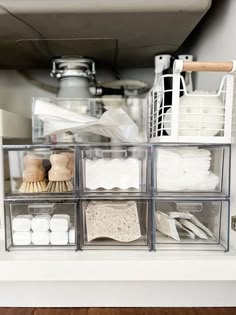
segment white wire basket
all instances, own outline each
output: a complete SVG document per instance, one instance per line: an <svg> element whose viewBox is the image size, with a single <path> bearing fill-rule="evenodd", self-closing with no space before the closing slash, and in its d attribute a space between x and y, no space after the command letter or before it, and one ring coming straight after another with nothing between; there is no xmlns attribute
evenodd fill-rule
<svg viewBox="0 0 236 315"><path fill-rule="evenodd" d="M236 65L236 61L219 63L217 62L212 63L206 62L184 62L181 60L176 60L174 66L174 70L172 75L162 75L148 94L149 112L149 122L150 142L166 142L171 143L175 142L188 143L231 143L235 134L236 126L236 116L234 102L234 88ZM195 71L201 71L228 72L223 77L218 91L213 93L201 91L187 92L185 81L181 73L184 71L188 72ZM169 80L170 88L166 88L165 80Z"/></svg>

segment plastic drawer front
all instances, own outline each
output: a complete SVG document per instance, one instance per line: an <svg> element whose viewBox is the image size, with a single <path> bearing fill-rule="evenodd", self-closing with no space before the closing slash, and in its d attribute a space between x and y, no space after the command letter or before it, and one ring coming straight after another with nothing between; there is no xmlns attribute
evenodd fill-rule
<svg viewBox="0 0 236 315"><path fill-rule="evenodd" d="M229 246L229 201L221 201L217 200L213 201L207 200L203 201L195 200L180 200L176 201L170 200L156 200L154 203L154 213L156 236L156 250L193 250L191 251L201 250L212 251L210 250L227 251Z"/></svg>
<svg viewBox="0 0 236 315"><path fill-rule="evenodd" d="M147 250L151 248L151 226L152 228L151 219L151 210L149 201L145 200L110 200L83 200L80 202L82 230L82 234L81 245L82 249L140 249Z"/></svg>
<svg viewBox="0 0 236 315"><path fill-rule="evenodd" d="M58 201L54 200L38 202L34 200L29 200L27 201L5 201L5 222L6 250L10 251L15 250L26 250L59 249L70 249L77 250L77 205L76 201Z"/></svg>
<svg viewBox="0 0 236 315"><path fill-rule="evenodd" d="M230 190L230 145L162 145L155 147L153 157L154 161L153 166L154 164L154 192L155 196L185 196L191 197L197 196L202 198L207 197L228 197Z"/></svg>
<svg viewBox="0 0 236 315"><path fill-rule="evenodd" d="M150 147L144 145L142 146L110 146L85 147L81 149L81 154L80 183L81 195L94 195L92 196L107 195L114 196L118 194L135 195L146 195L150 193Z"/></svg>
<svg viewBox="0 0 236 315"><path fill-rule="evenodd" d="M4 148L4 158L5 164L4 169L4 178L5 194L8 198L10 196L26 198L34 195L40 198L47 198L51 195L52 197L58 194L61 196L70 196L75 194L76 183L75 168L75 149L71 147L36 146L11 146Z"/></svg>

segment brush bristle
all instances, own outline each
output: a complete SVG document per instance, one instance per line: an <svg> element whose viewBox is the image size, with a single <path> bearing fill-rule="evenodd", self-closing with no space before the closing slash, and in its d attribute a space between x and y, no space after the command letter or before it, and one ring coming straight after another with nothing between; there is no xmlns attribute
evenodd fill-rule
<svg viewBox="0 0 236 315"><path fill-rule="evenodd" d="M47 186L47 192L53 192L58 193L69 192L73 191L73 185L71 181L49 181L48 185Z"/></svg>
<svg viewBox="0 0 236 315"><path fill-rule="evenodd" d="M41 181L43 182L23 182L19 190L20 193L39 193L46 192L46 188L47 188L45 181Z"/></svg>

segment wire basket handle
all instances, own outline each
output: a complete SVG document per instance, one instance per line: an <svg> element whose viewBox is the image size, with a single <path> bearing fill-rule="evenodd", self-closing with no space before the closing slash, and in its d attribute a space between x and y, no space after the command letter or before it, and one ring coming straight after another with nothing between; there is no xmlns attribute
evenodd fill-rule
<svg viewBox="0 0 236 315"><path fill-rule="evenodd" d="M236 70L236 61L234 60L227 62L199 62L201 61L186 62L182 60L177 60L174 62L174 66L173 68L175 73L181 72L183 71L194 72L198 71L211 72L235 72Z"/></svg>

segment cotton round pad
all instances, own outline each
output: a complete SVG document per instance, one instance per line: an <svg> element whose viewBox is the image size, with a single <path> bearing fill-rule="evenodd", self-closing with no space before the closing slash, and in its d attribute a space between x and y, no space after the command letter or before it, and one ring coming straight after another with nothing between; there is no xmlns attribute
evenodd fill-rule
<svg viewBox="0 0 236 315"><path fill-rule="evenodd" d="M189 94L183 95L179 101L179 136L214 136L218 134L223 127L224 119L224 106L219 97L215 96L211 93L206 91L197 91L197 90ZM171 136L171 125L172 107L166 113L164 119L164 127L167 133Z"/></svg>

